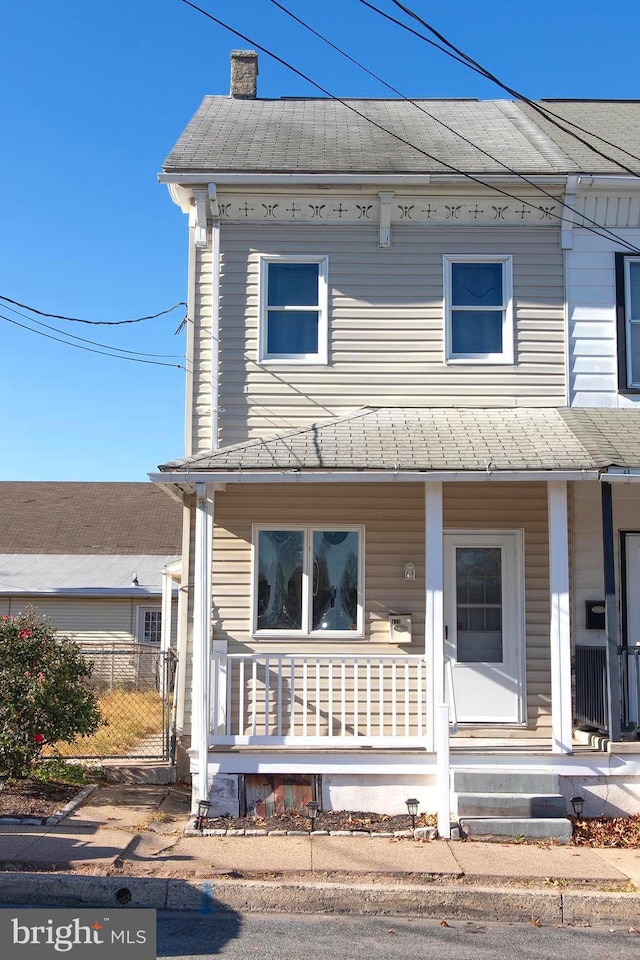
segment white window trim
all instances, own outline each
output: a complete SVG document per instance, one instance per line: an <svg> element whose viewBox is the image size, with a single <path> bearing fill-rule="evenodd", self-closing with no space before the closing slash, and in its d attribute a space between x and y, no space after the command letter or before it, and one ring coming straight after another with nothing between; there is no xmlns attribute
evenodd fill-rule
<svg viewBox="0 0 640 960"><path fill-rule="evenodd" d="M365 529L363 525L344 524L340 523L328 524L296 524L272 522L252 525L251 574L251 636L257 639L268 638L277 638L281 640L305 638L311 640L364 640L364 541ZM347 631L311 630L311 620L312 614L310 576L313 565L313 531L337 531L358 533L358 563L357 630ZM299 630L257 630L257 586L258 536L260 532L273 530L294 531L302 531L304 535L303 551L302 598L302 620L303 628Z"/></svg>
<svg viewBox="0 0 640 960"><path fill-rule="evenodd" d="M631 282L630 278L631 270L631 264L640 264L640 257L624 257L624 280L625 302L624 307L625 329L626 370L627 388L630 390L636 390L640 389L640 370L636 374L634 379L634 375L631 350L631 331L632 325L640 325L640 315L636 317L632 317L631 312Z"/></svg>
<svg viewBox="0 0 640 960"><path fill-rule="evenodd" d="M138 605L136 608L136 628L135 637L137 643L144 643L144 616L147 611L154 612L158 612L162 617L162 606L159 604L148 604L144 605ZM161 641L157 641L159 647ZM152 643L156 641L148 641Z"/></svg>
<svg viewBox="0 0 640 960"><path fill-rule="evenodd" d="M263 364L309 364L328 365L328 255L277 254L279 255L260 255L258 361ZM318 310L318 352L313 354L269 354L267 348L268 264L275 262L290 263L315 263L319 264L318 277L318 305L308 310ZM304 310L304 307L296 307L295 310Z"/></svg>
<svg viewBox="0 0 640 960"><path fill-rule="evenodd" d="M444 362L449 365L480 364L514 364L513 276L513 259L511 255L470 255L444 255L443 260L445 334L444 341ZM503 265L503 307L502 342L503 348L501 353L494 353L455 355L451 354L452 334L452 293L452 267L453 263L499 263ZM497 307L474 307L473 310L482 311L495 311Z"/></svg>

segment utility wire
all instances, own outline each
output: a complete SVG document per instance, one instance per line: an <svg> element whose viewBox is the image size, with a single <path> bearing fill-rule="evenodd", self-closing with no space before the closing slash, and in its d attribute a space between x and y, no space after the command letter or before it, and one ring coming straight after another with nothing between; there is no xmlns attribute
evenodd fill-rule
<svg viewBox="0 0 640 960"><path fill-rule="evenodd" d="M639 176L639 173L618 160L614 159L565 126L562 117L541 107L534 101L505 84L492 73L471 57L452 43L438 30L399 0L391 0L392 3L410 17L422 25L455 53L488 79L495 83L511 95L525 103L558 128L585 146L600 157L616 165L626 172L635 177ZM640 160L636 155L628 154L635 159ZM371 9L375 9L368 2L367 4ZM616 144L609 144L617 149ZM593 136L589 131L583 131ZM363 4L366 0L360 0Z"/></svg>
<svg viewBox="0 0 640 960"><path fill-rule="evenodd" d="M166 355L137 351L126 348L122 348L109 344L100 343L69 333L58 328L35 319L22 312L10 307L6 306L5 309L29 321L54 332L61 334L66 337L96 346L119 352L120 353L131 354L144 357L152 357L168 359L181 359L181 355Z"/></svg>
<svg viewBox="0 0 640 960"><path fill-rule="evenodd" d="M522 203L539 212L539 206L526 199L514 195L492 183L488 183L479 177L464 171L445 161L431 154L385 127L359 110L350 102L334 95L323 86L270 50L211 14L190 0L179 0L190 7L273 59L318 89L333 101L341 103L344 107L389 136L413 150L468 180L518 203ZM633 253L640 254L640 248L616 236L616 241ZM602 236L601 229L596 230L586 225L585 229L590 230L598 236ZM562 221L562 216L549 213L556 219ZM559 204L563 204L558 198L554 198Z"/></svg>
<svg viewBox="0 0 640 960"><path fill-rule="evenodd" d="M156 365L178 369L186 369L182 364L174 364L125 356L118 356L103 350L96 349L56 337L52 336L4 315L0 314L0 319L4 320L19 327L54 341L86 351L111 357L117 359L126 360L143 364Z"/></svg>
<svg viewBox="0 0 640 960"><path fill-rule="evenodd" d="M504 169L548 198L559 203L568 211L574 214L574 209L564 201L506 163L500 160L429 111L419 102L408 97L312 27L277 0L269 0L272 4L296 22L396 95L403 101L412 105L430 119L494 162L500 164ZM580 225L584 227L587 222L598 228L599 235L606 236L616 241L625 242L610 229L584 214L578 214L583 221Z"/></svg>
<svg viewBox="0 0 640 960"><path fill-rule="evenodd" d="M20 307L40 316L72 322L77 322L92 325L98 325L111 326L138 323L144 321L157 318L170 313L182 305L186 310L187 304L181 301L169 308L152 315L137 318L118 321L97 321L45 312L28 305L4 296L0 295L0 301Z"/></svg>

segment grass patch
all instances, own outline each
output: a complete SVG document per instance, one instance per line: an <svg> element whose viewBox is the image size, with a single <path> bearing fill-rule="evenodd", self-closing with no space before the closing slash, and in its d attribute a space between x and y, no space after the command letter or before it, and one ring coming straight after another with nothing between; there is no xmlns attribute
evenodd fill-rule
<svg viewBox="0 0 640 960"><path fill-rule="evenodd" d="M99 695L99 708L103 723L95 733L89 736L78 737L71 743L58 743L51 748L52 754L63 757L124 755L146 738L162 731L163 717L163 706L161 697L154 691L131 691L115 690Z"/></svg>
<svg viewBox="0 0 640 960"><path fill-rule="evenodd" d="M75 763L70 763L58 757L44 759L38 762L30 769L29 774L30 779L42 783L60 783L79 786L96 782L96 778L100 776L99 772L94 768Z"/></svg>

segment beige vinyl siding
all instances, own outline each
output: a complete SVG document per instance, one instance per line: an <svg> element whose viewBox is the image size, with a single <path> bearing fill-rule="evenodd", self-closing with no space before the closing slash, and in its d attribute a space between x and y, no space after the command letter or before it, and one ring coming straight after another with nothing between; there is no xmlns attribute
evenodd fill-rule
<svg viewBox="0 0 640 960"><path fill-rule="evenodd" d="M562 405L565 401L564 304L562 257L555 229L394 226L391 249L379 249L376 226L221 224L220 442L224 445L351 411L363 405ZM513 366L477 364L447 365L443 362L443 259L443 254L512 255L517 363ZM260 254L326 254L329 259L329 365L258 364L258 307ZM200 254L197 288L201 312L196 340L195 370L194 452L210 448L210 253Z"/></svg>
<svg viewBox="0 0 640 960"><path fill-rule="evenodd" d="M419 484L338 484L297 487L281 484L261 486L228 485L226 492L216 495L213 577L214 640L227 640L229 652L358 654L367 655L399 653L419 654L424 651L425 600L424 591L424 486ZM252 523L274 524L363 524L365 540L365 638L359 641L348 635L339 640L253 639L250 632ZM525 550L525 602L528 730L538 732L550 726L549 599L546 485L538 483L445 484L444 489L444 521L446 529L523 529ZM388 643L388 614L408 614L413 618L412 644L398 646ZM416 564L416 581L405 581L403 567L408 560Z"/></svg>

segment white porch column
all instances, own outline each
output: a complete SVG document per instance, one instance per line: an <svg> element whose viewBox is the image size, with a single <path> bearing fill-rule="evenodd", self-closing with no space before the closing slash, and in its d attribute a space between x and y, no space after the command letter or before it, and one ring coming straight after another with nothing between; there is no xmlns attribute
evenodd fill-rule
<svg viewBox="0 0 640 960"><path fill-rule="evenodd" d="M549 481L548 487L549 570L551 611L550 626L551 691L552 701L552 751L562 753L572 753L571 665L570 609L569 602L569 561L567 487L566 481Z"/></svg>
<svg viewBox="0 0 640 960"><path fill-rule="evenodd" d="M194 586L193 647L192 674L192 745L197 751L198 784L192 798L195 806L199 800L208 800L208 758L210 715L210 644L212 616L211 609L212 558L214 495L208 484L196 483Z"/></svg>

